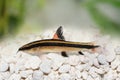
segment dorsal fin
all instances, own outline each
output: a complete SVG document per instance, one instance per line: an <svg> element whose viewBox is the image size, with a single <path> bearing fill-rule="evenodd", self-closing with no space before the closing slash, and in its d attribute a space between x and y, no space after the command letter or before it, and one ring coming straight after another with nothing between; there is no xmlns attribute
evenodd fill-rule
<svg viewBox="0 0 120 80"><path fill-rule="evenodd" d="M65 40L64 36L63 35L63 29L61 25L57 30L53 37L53 39L56 39Z"/></svg>

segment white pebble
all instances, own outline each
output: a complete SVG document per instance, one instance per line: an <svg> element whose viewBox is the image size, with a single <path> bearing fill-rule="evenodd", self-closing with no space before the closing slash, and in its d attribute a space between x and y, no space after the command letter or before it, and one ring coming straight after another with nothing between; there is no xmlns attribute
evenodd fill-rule
<svg viewBox="0 0 120 80"><path fill-rule="evenodd" d="M44 76L43 79L44 80L53 80L48 76ZM39 78L39 80L40 80L40 79Z"/></svg>
<svg viewBox="0 0 120 80"><path fill-rule="evenodd" d="M68 60L70 65L77 65L80 61L80 60L79 56L73 55L74 56L69 56L69 59Z"/></svg>
<svg viewBox="0 0 120 80"><path fill-rule="evenodd" d="M10 72L4 72L0 73L0 75L1 75L3 79L8 79L10 76L11 75Z"/></svg>
<svg viewBox="0 0 120 80"><path fill-rule="evenodd" d="M8 65L5 61L1 61L0 64L0 72L2 72L7 71L9 66Z"/></svg>
<svg viewBox="0 0 120 80"><path fill-rule="evenodd" d="M10 66L10 73L14 73L15 69L15 64L11 63Z"/></svg>
<svg viewBox="0 0 120 80"><path fill-rule="evenodd" d="M45 60L41 63L40 68L40 70L45 73L50 73L51 69L52 61L50 60Z"/></svg>
<svg viewBox="0 0 120 80"><path fill-rule="evenodd" d="M79 59L81 63L88 63L89 62L89 58L85 56L81 55L79 55Z"/></svg>
<svg viewBox="0 0 120 80"><path fill-rule="evenodd" d="M95 58L93 62L94 66L99 67L99 63L97 59Z"/></svg>
<svg viewBox="0 0 120 80"><path fill-rule="evenodd" d="M120 78L116 78L116 80L120 80Z"/></svg>
<svg viewBox="0 0 120 80"><path fill-rule="evenodd" d="M96 72L95 71L95 67L91 67L89 71L89 74L94 78L96 78L98 76Z"/></svg>
<svg viewBox="0 0 120 80"><path fill-rule="evenodd" d="M98 77L96 77L95 80L102 80L100 76Z"/></svg>
<svg viewBox="0 0 120 80"><path fill-rule="evenodd" d="M81 78L82 75L80 71L78 69L77 71L76 69L75 74L77 78L77 79Z"/></svg>
<svg viewBox="0 0 120 80"><path fill-rule="evenodd" d="M120 55L120 46L116 46L118 47L115 49L116 54L119 55Z"/></svg>
<svg viewBox="0 0 120 80"><path fill-rule="evenodd" d="M0 76L0 80L4 80L1 74Z"/></svg>
<svg viewBox="0 0 120 80"><path fill-rule="evenodd" d="M106 72L101 68L97 69L99 68L95 68L95 72L99 74L104 74Z"/></svg>
<svg viewBox="0 0 120 80"><path fill-rule="evenodd" d="M88 70L92 67L87 63L85 64L80 64L74 67L77 69L81 71L86 70Z"/></svg>
<svg viewBox="0 0 120 80"><path fill-rule="evenodd" d="M34 72L31 70L26 70L24 71L20 71L20 74L22 78L26 78Z"/></svg>
<svg viewBox="0 0 120 80"><path fill-rule="evenodd" d="M89 71L89 73L94 73L95 71L95 67L91 67Z"/></svg>
<svg viewBox="0 0 120 80"><path fill-rule="evenodd" d="M25 58L21 58L17 59L17 61L15 65L15 73L17 73L21 70L25 70L24 64L26 63L27 59ZM27 58L27 55L26 56Z"/></svg>
<svg viewBox="0 0 120 80"><path fill-rule="evenodd" d="M88 63L91 67L94 63L94 59L90 59L89 57L89 61Z"/></svg>
<svg viewBox="0 0 120 80"><path fill-rule="evenodd" d="M43 71L42 73L39 69L39 71L34 71L33 74L33 80L42 80L43 78Z"/></svg>
<svg viewBox="0 0 120 80"><path fill-rule="evenodd" d="M73 75L74 76L75 75L75 71L76 71L75 67L71 66L70 71L69 69L69 74Z"/></svg>
<svg viewBox="0 0 120 80"><path fill-rule="evenodd" d="M105 55L100 54L97 58L100 64L101 63L103 65L108 65L108 61L107 63Z"/></svg>
<svg viewBox="0 0 120 80"><path fill-rule="evenodd" d="M108 65L101 65L100 67L106 72L108 72L110 70L110 66Z"/></svg>
<svg viewBox="0 0 120 80"><path fill-rule="evenodd" d="M41 62L40 58L36 56L33 56L29 58L28 61L27 60L25 66L24 64L25 68L30 69L30 68L35 69L39 68L39 66Z"/></svg>
<svg viewBox="0 0 120 80"><path fill-rule="evenodd" d="M85 71L83 71L82 74L82 78L86 80L88 76L88 73Z"/></svg>
<svg viewBox="0 0 120 80"><path fill-rule="evenodd" d="M91 54L90 53L85 51L84 53L83 51L84 55L84 56L89 57L91 57Z"/></svg>
<svg viewBox="0 0 120 80"><path fill-rule="evenodd" d="M65 73L64 73L60 75L60 80L71 80L71 78L69 74Z"/></svg>
<svg viewBox="0 0 120 80"><path fill-rule="evenodd" d="M117 71L120 72L120 65L117 67Z"/></svg>
<svg viewBox="0 0 120 80"><path fill-rule="evenodd" d="M59 72L62 73L68 72L70 69L70 65L66 64L67 65L63 65L59 68Z"/></svg>
<svg viewBox="0 0 120 80"><path fill-rule="evenodd" d="M110 69L108 73L104 75L104 80L115 80L117 78L117 74L115 70Z"/></svg>
<svg viewBox="0 0 120 80"><path fill-rule="evenodd" d="M15 73L19 73L19 71L20 71L23 70L21 71L25 70L25 67L22 65L15 65Z"/></svg>
<svg viewBox="0 0 120 80"><path fill-rule="evenodd" d="M8 57L8 56L3 59L8 63L16 63L17 58L13 56Z"/></svg>
<svg viewBox="0 0 120 80"><path fill-rule="evenodd" d="M65 61L65 59L60 55L54 53L50 53L46 56L53 61L53 65L52 66L53 70L57 70Z"/></svg>
<svg viewBox="0 0 120 80"><path fill-rule="evenodd" d="M89 61L88 62L91 67L93 64L96 66L100 65L98 64L98 60L95 58L99 55L97 53L93 54L87 53L89 52L83 52L87 55L85 55L88 59Z"/></svg>
<svg viewBox="0 0 120 80"><path fill-rule="evenodd" d="M87 78L87 80L95 80L89 75Z"/></svg>
<svg viewBox="0 0 120 80"><path fill-rule="evenodd" d="M108 44L107 44L105 48L104 55L106 52L106 59L108 62L112 62L116 57L116 54L114 50L115 48L113 43L112 42Z"/></svg>
<svg viewBox="0 0 120 80"><path fill-rule="evenodd" d="M89 65L89 63L86 64L84 64L83 67L84 67L83 70L89 71L89 69L93 66Z"/></svg>
<svg viewBox="0 0 120 80"><path fill-rule="evenodd" d="M76 69L80 71L82 71L84 67L83 65L78 65L74 67L76 68Z"/></svg>
<svg viewBox="0 0 120 80"><path fill-rule="evenodd" d="M114 53L109 54L109 51L107 57L106 55L106 59L108 62L112 62L116 57L116 54Z"/></svg>
<svg viewBox="0 0 120 80"><path fill-rule="evenodd" d="M118 55L115 60L112 62L111 63L111 68L114 69L117 67L118 67L118 66L120 63L120 57Z"/></svg>
<svg viewBox="0 0 120 80"><path fill-rule="evenodd" d="M16 73L12 74L8 80L20 80L21 78L22 77L18 74L14 74Z"/></svg>
<svg viewBox="0 0 120 80"><path fill-rule="evenodd" d="M57 71L53 71L48 75L51 79L52 80L58 80L58 77L59 75Z"/></svg>
<svg viewBox="0 0 120 80"><path fill-rule="evenodd" d="M34 80L32 76L33 75L29 75L25 80Z"/></svg>

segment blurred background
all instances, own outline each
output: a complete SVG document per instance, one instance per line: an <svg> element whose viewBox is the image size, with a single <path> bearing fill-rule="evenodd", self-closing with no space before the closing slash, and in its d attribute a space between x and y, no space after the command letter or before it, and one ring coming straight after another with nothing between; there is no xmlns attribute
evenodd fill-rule
<svg viewBox="0 0 120 80"><path fill-rule="evenodd" d="M83 29L81 28L88 29L89 29L93 27L96 27L100 29L101 33L119 37L120 33L120 0L0 0L0 39L2 39L7 36L16 36L19 34L27 33L32 32L40 32L43 30L53 27L59 27L60 25L67 26L73 26L71 27L76 28Z"/></svg>

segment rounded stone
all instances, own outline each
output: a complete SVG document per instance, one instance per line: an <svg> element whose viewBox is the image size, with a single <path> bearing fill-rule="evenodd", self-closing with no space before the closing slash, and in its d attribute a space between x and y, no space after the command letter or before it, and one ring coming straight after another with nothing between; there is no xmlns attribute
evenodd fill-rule
<svg viewBox="0 0 120 80"><path fill-rule="evenodd" d="M8 70L9 66L8 63L4 62L6 61L1 61L0 64L0 72L4 72Z"/></svg>
<svg viewBox="0 0 120 80"><path fill-rule="evenodd" d="M21 80L21 76L18 74L14 74L16 73L12 74L8 80Z"/></svg>
<svg viewBox="0 0 120 80"><path fill-rule="evenodd" d="M83 65L79 65L75 66L76 69L80 71L81 71L85 68L84 67Z"/></svg>
<svg viewBox="0 0 120 80"><path fill-rule="evenodd" d="M115 48L115 53L118 55L120 55L120 46L117 46L117 48Z"/></svg>
<svg viewBox="0 0 120 80"><path fill-rule="evenodd" d="M51 60L52 60L52 64L53 63L51 67L52 67L53 70L57 70L65 61L65 59L60 55L54 53L50 53L46 56Z"/></svg>
<svg viewBox="0 0 120 80"><path fill-rule="evenodd" d="M43 78L43 72L39 70L35 71L33 73L33 80L42 80Z"/></svg>
<svg viewBox="0 0 120 80"><path fill-rule="evenodd" d="M34 80L32 76L33 75L29 75L25 80Z"/></svg>
<svg viewBox="0 0 120 80"><path fill-rule="evenodd" d="M99 63L103 65L108 65L108 63L106 59L105 55L101 54L97 57Z"/></svg>
<svg viewBox="0 0 120 80"><path fill-rule="evenodd" d="M85 71L84 71L80 74L82 74L82 78L86 80L88 76L88 73Z"/></svg>
<svg viewBox="0 0 120 80"><path fill-rule="evenodd" d="M35 69L39 68L39 66L41 62L40 58L36 56L32 56L34 57L30 57L28 60L27 62L26 60L25 66L24 64L25 68L30 69L30 68Z"/></svg>
<svg viewBox="0 0 120 80"><path fill-rule="evenodd" d="M68 60L70 65L74 65L73 66L78 64L80 61L80 60L79 56L73 55L74 56L70 56Z"/></svg>
<svg viewBox="0 0 120 80"><path fill-rule="evenodd" d="M61 73L64 73L69 71L70 69L70 65L66 64L64 65L62 65L59 69L58 71Z"/></svg>
<svg viewBox="0 0 120 80"><path fill-rule="evenodd" d="M15 71L15 64L11 63L10 66L10 73L14 73Z"/></svg>
<svg viewBox="0 0 120 80"><path fill-rule="evenodd" d="M75 76L79 79L80 79L82 75L80 71L78 70L75 71Z"/></svg>
<svg viewBox="0 0 120 80"><path fill-rule="evenodd" d="M69 74L68 73L64 73L60 75L60 80L71 80L71 78Z"/></svg>
<svg viewBox="0 0 120 80"><path fill-rule="evenodd" d="M114 69L119 66L117 65L120 65L120 57L118 55L115 60L112 62L111 63L111 68Z"/></svg>
<svg viewBox="0 0 120 80"><path fill-rule="evenodd" d="M7 79L11 76L10 72L6 71L8 72L1 72L0 75L1 76L3 80L9 80Z"/></svg>
<svg viewBox="0 0 120 80"><path fill-rule="evenodd" d="M117 71L120 72L120 65L117 67Z"/></svg>
<svg viewBox="0 0 120 80"><path fill-rule="evenodd" d="M42 62L40 66L40 70L44 73L48 73L46 74L50 73L51 69L52 61L50 60L46 60L42 61Z"/></svg>
<svg viewBox="0 0 120 80"><path fill-rule="evenodd" d="M104 74L106 72L101 68L97 69L99 68L95 68L95 72L99 74Z"/></svg>
<svg viewBox="0 0 120 80"><path fill-rule="evenodd" d="M47 75L49 76L51 80L58 80L59 76L59 75L58 71L50 71L52 72Z"/></svg>
<svg viewBox="0 0 120 80"><path fill-rule="evenodd" d="M44 76L43 79L44 80L50 80L52 79L48 76Z"/></svg>
<svg viewBox="0 0 120 80"><path fill-rule="evenodd" d="M20 74L22 78L26 78L30 75L32 75L33 71L34 70L26 70L24 71L20 71Z"/></svg>
<svg viewBox="0 0 120 80"><path fill-rule="evenodd" d="M94 66L99 67L100 66L98 60L95 58L93 62Z"/></svg>
<svg viewBox="0 0 120 80"><path fill-rule="evenodd" d="M94 79L89 75L86 80L96 80Z"/></svg>

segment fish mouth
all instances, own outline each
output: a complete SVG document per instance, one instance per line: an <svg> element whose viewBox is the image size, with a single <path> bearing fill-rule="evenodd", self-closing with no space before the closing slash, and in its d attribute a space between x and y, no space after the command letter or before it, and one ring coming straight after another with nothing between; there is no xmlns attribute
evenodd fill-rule
<svg viewBox="0 0 120 80"><path fill-rule="evenodd" d="M17 52L22 51L24 51L25 50L23 46L19 48Z"/></svg>
<svg viewBox="0 0 120 80"><path fill-rule="evenodd" d="M23 49L23 47L21 47L17 50L20 51L24 50Z"/></svg>
<svg viewBox="0 0 120 80"><path fill-rule="evenodd" d="M17 51L16 54L20 51L23 51L21 46Z"/></svg>

